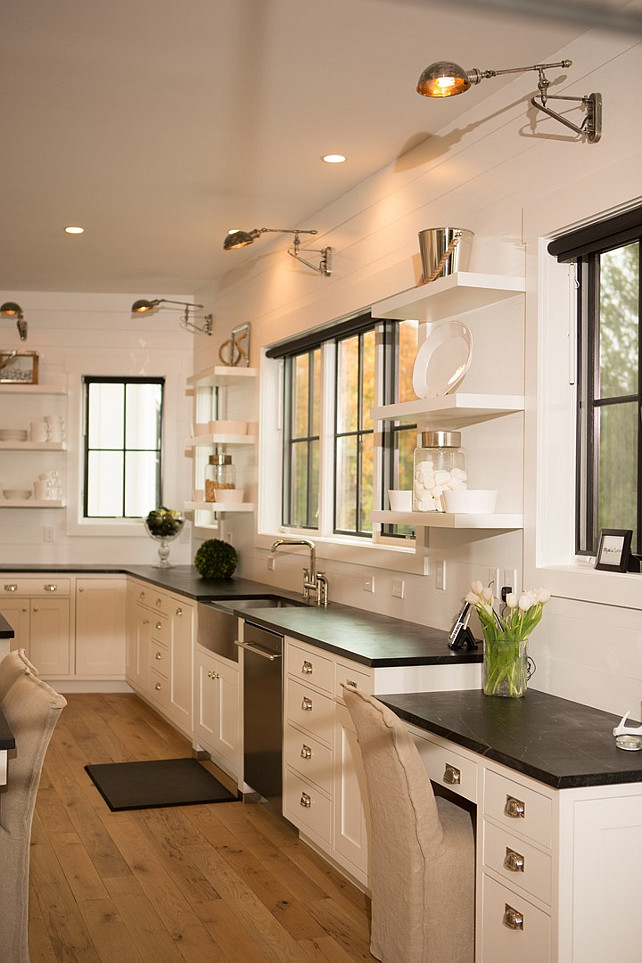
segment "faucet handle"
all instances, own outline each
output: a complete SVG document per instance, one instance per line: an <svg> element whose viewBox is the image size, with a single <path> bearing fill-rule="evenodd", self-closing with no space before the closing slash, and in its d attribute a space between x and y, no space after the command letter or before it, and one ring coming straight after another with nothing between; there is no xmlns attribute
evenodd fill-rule
<svg viewBox="0 0 642 963"><path fill-rule="evenodd" d="M328 604L328 583L327 578L324 572L317 572L316 581L316 603L324 606Z"/></svg>

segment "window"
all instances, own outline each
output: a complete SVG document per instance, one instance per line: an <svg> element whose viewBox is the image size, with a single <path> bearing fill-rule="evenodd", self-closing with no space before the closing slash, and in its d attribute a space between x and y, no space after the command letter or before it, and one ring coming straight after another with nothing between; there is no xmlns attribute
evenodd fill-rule
<svg viewBox="0 0 642 963"><path fill-rule="evenodd" d="M164 378L84 377L85 403L83 517L88 518L140 518L162 503L161 478L161 446Z"/></svg>
<svg viewBox="0 0 642 963"><path fill-rule="evenodd" d="M285 396L284 471L283 506L283 524L299 528L317 528L318 522L319 465L321 392L321 349L317 347L303 353L290 356L286 359Z"/></svg>
<svg viewBox="0 0 642 963"><path fill-rule="evenodd" d="M640 323L641 290L640 283L640 243L642 239L642 208L566 236L566 249L558 255L558 260L576 260L578 291L578 348L576 522L576 550L578 554L595 555L601 530L611 528L633 530L632 550L638 555L642 550L642 456L641 387L642 377ZM552 254L565 239L561 239L548 247Z"/></svg>

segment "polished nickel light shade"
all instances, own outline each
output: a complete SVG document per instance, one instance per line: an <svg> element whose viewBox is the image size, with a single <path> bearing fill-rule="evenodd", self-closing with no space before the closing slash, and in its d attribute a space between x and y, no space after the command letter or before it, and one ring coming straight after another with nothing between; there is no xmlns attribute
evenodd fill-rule
<svg viewBox="0 0 642 963"><path fill-rule="evenodd" d="M5 302L0 307L0 313L7 316L16 318L16 323L19 334L20 340L25 341L27 338L27 323L24 318L21 307L16 302Z"/></svg>
<svg viewBox="0 0 642 963"><path fill-rule="evenodd" d="M301 256L300 251L300 234L317 235L317 230L280 229L260 228L249 232L238 230L228 232L223 243L224 250L230 250L244 247L253 243L262 233L294 233L294 240L292 250L288 249L288 253L314 271L325 276L330 276L332 272L331 260L332 256L332 247L327 247L320 249L301 249L305 253L316 253L321 255L318 266L312 264Z"/></svg>
<svg viewBox="0 0 642 963"><path fill-rule="evenodd" d="M419 94L429 97L449 97L465 92L473 85L477 85L484 79L501 75L526 72L533 70L538 72L538 94L531 99L531 104L575 132L585 137L589 143L595 143L601 139L602 119L602 100L599 92L582 97L576 97L548 94L550 83L545 73L545 69L560 68L566 69L572 65L572 61L564 60L560 62L497 70L486 70L482 71L477 68L466 70L454 62L442 61L431 64L421 74L416 89ZM551 100L577 101L586 112L583 122L579 125L573 123L549 107L546 102Z"/></svg>
<svg viewBox="0 0 642 963"><path fill-rule="evenodd" d="M177 301L161 298L149 300L145 299L138 299L132 304L131 309L132 313L142 314L152 310L162 304L180 305L184 308L184 312L180 321L180 326L191 332L201 333L211 336L212 332L212 314L204 315L203 322L201 326L195 323L195 319L189 317L190 309L203 308L203 305Z"/></svg>

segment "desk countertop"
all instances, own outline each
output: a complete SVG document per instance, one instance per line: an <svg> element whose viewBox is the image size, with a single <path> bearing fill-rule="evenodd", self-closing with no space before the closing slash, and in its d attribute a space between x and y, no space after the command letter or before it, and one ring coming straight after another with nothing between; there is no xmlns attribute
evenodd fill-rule
<svg viewBox="0 0 642 963"><path fill-rule="evenodd" d="M0 751L5 750L9 750L15 748L15 740L4 715L0 708Z"/></svg>
<svg viewBox="0 0 642 963"><path fill-rule="evenodd" d="M642 751L627 751L616 748L613 729L621 720L618 716L529 688L525 698L515 699L485 696L481 690L465 690L386 695L378 697L404 720L558 789L642 782Z"/></svg>

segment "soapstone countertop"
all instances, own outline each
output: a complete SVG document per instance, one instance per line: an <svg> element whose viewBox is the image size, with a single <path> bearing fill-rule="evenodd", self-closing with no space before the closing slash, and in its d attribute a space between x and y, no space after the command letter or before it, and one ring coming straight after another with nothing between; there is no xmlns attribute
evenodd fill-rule
<svg viewBox="0 0 642 963"><path fill-rule="evenodd" d="M560 789L642 782L642 751L626 751L616 747L612 729L621 721L618 716L529 688L525 697L518 699L485 696L481 690L464 690L383 695L377 697L405 721L553 787Z"/></svg>

